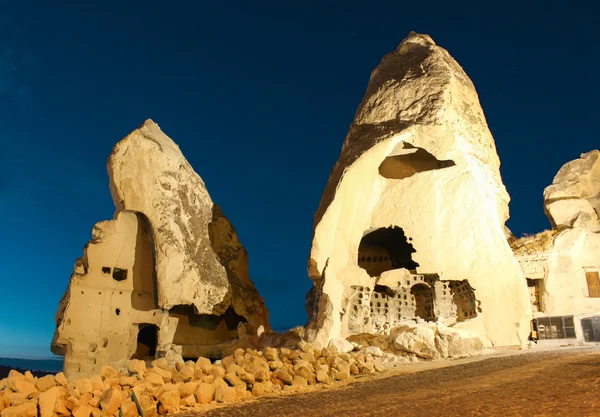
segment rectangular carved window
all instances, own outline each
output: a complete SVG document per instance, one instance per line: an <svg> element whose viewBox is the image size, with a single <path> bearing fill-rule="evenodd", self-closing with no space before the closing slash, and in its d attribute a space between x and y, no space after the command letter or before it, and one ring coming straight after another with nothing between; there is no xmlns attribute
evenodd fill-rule
<svg viewBox="0 0 600 417"><path fill-rule="evenodd" d="M600 279L598 271L586 271L586 278L588 289L589 297L600 298Z"/></svg>
<svg viewBox="0 0 600 417"><path fill-rule="evenodd" d="M555 339L576 338L573 316L555 316L553 317L538 317L536 320L536 324L539 337L540 340L549 339Z"/></svg>

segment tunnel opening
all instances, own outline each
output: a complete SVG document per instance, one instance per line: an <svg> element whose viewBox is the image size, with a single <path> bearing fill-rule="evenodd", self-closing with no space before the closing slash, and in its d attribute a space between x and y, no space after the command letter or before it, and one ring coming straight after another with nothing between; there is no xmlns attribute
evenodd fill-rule
<svg viewBox="0 0 600 417"><path fill-rule="evenodd" d="M390 179L402 179L410 177L418 173L428 171L441 169L457 165L451 160L438 160L435 156L424 149L416 147L406 142L401 142L392 152L392 154L386 157L379 167L379 174L384 177Z"/></svg>
<svg viewBox="0 0 600 417"><path fill-rule="evenodd" d="M143 323L138 326L137 346L136 351L133 357L135 359L146 360L150 360L154 359L158 342L158 328L156 325Z"/></svg>
<svg viewBox="0 0 600 417"><path fill-rule="evenodd" d="M405 268L414 272L419 264L412 259L412 254L416 252L411 242L412 238L407 238L402 228L395 226L394 227L380 228L365 234L362 239L359 245L358 256L358 266L366 270L371 277L378 277L384 272L389 270Z"/></svg>
<svg viewBox="0 0 600 417"><path fill-rule="evenodd" d="M415 307L415 311L414 316L422 319L428 321L434 321L435 317L433 313L433 296L432 291L427 285L423 284L417 284L412 286L410 292L413 298Z"/></svg>

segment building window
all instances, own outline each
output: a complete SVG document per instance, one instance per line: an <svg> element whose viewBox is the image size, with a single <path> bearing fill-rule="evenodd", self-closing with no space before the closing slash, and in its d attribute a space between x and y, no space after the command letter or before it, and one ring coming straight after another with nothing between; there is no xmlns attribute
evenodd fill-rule
<svg viewBox="0 0 600 417"><path fill-rule="evenodd" d="M586 278L588 290L589 297L600 298L600 279L598 271L586 271Z"/></svg>
<svg viewBox="0 0 600 417"><path fill-rule="evenodd" d="M589 317L581 319L581 323L584 339L587 342L600 342L600 316L592 316L594 317Z"/></svg>
<svg viewBox="0 0 600 417"><path fill-rule="evenodd" d="M573 316L555 316L553 317L540 317L534 320L538 333L538 337L540 340L555 339L576 338L574 326L574 321Z"/></svg>

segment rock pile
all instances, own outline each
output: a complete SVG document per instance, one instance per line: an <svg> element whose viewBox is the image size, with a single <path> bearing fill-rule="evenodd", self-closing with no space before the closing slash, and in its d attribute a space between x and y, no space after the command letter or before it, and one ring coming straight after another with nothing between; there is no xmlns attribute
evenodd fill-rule
<svg viewBox="0 0 600 417"><path fill-rule="evenodd" d="M476 333L467 330L448 327L441 323L406 321L390 331L389 335L373 334L366 334L354 335L348 338L354 346L358 346L360 350L366 354L370 354L380 360L383 366L390 367L400 363L414 362L423 359L460 358L479 354L485 349L482 340Z"/></svg>
<svg viewBox="0 0 600 417"><path fill-rule="evenodd" d="M129 360L126 372L120 372L108 365L103 366L99 375L68 382L63 373L36 378L29 372L21 373L12 370L7 378L0 381L0 417L132 417L139 416L146 417L192 410L213 402L228 403L250 397L279 392L292 392L304 389L311 385L324 384L351 379L355 376L383 372L384 368L378 360L368 353L352 352L342 353L335 347L317 349L302 340L296 349L280 348L267 348L262 351L237 349L234 354L214 362L201 356L197 361L178 362L175 367L170 367L165 358L154 360L149 366L142 360Z"/></svg>

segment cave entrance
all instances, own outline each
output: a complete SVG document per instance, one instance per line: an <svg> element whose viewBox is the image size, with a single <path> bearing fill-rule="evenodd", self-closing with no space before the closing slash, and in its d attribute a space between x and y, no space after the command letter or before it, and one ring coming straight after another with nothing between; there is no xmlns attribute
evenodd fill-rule
<svg viewBox="0 0 600 417"><path fill-rule="evenodd" d="M392 154L385 158L379 167L379 172L381 176L390 179L402 179L407 178L421 172L441 169L457 165L451 160L438 160L435 156L424 149L417 147L405 142L401 142L392 152Z"/></svg>
<svg viewBox="0 0 600 417"><path fill-rule="evenodd" d="M468 280L463 280L461 281L451 281L449 284L450 292L453 302L456 306L456 318L458 322L477 317L477 312L481 310L477 305L477 301L475 297L474 288L469 284Z"/></svg>
<svg viewBox="0 0 600 417"><path fill-rule="evenodd" d="M433 297L431 289L427 285L423 284L417 284L412 286L410 292L414 300L415 310L415 316L427 321L435 320L433 312Z"/></svg>
<svg viewBox="0 0 600 417"><path fill-rule="evenodd" d="M358 264L361 268L365 269L370 276L377 277L386 271L396 269L405 268L409 270L415 270L420 265L412 260L412 254L416 252L410 241L413 238L407 238L402 228L395 226L394 227L380 228L366 233L363 237L359 245L358 256Z"/></svg>
<svg viewBox="0 0 600 417"><path fill-rule="evenodd" d="M532 309L533 312L543 312L540 301L541 297L540 298L542 279L534 279L526 278Z"/></svg>
<svg viewBox="0 0 600 417"><path fill-rule="evenodd" d="M179 305L172 307L169 311L169 316L179 319L173 339L174 344L182 346L183 356L187 358L196 358L200 356L211 356L207 347L216 346L238 338L238 324L248 322L244 317L237 314L231 305L222 315L200 314L196 313L194 306L190 305Z"/></svg>
<svg viewBox="0 0 600 417"><path fill-rule="evenodd" d="M138 328L137 345L136 351L133 358L135 359L148 360L152 360L155 358L156 350L158 343L158 328L155 324L139 324Z"/></svg>

